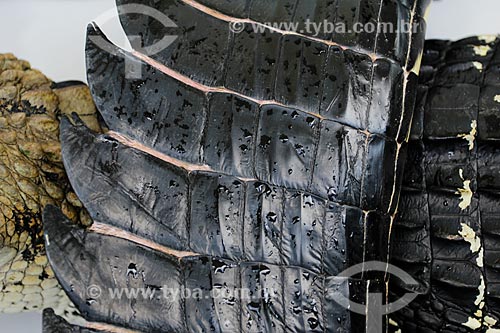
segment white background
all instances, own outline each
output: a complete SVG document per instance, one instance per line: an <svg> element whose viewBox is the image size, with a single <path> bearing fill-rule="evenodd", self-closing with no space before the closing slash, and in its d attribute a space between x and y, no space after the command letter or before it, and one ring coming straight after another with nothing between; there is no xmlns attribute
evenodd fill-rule
<svg viewBox="0 0 500 333"><path fill-rule="evenodd" d="M86 25L114 7L114 0L0 0L0 53L13 52L16 56L30 61L33 67L38 68L55 81L59 81L75 79L85 81L84 48ZM428 38L437 38L456 39L479 34L500 34L500 0L442 0L433 4L428 25ZM41 316L37 314L20 314L18 315L0 315L0 331L16 333L41 333ZM122 45L126 45L125 39L116 20L104 24L103 29L112 40ZM98 23L106 22L101 19Z"/></svg>

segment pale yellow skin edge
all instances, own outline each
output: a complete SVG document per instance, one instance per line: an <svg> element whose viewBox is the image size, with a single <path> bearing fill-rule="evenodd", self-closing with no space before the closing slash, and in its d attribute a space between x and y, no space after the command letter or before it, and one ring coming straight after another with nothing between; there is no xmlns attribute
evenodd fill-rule
<svg viewBox="0 0 500 333"><path fill-rule="evenodd" d="M48 262L43 246L41 230L41 214L46 204L56 204L73 222L85 225L90 225L90 218L73 192L67 180L62 162L59 138L59 119L63 114L77 113L91 129L98 131L99 127L96 117L96 110L89 91L85 85L75 85L60 89L51 89L52 82L39 71L32 69L29 63L18 59L11 54L0 54L0 265L0 312L8 313L30 311L40 311L46 308L53 308L56 313L75 322L76 310L60 287Z"/></svg>

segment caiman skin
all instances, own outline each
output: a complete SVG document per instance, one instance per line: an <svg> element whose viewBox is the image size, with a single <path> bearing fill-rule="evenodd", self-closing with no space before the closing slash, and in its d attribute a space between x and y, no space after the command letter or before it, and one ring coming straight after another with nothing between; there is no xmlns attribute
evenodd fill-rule
<svg viewBox="0 0 500 333"><path fill-rule="evenodd" d="M76 112L84 119L91 128L98 130L95 114L95 107L87 87L80 83L69 82L56 85L39 71L31 68L28 62L19 60L10 54L0 54L0 250L0 312L40 311L47 307L52 307L60 314L69 315L68 311L74 311L69 306L70 302L56 280L45 255L42 226L42 211L47 204L57 205L70 220L86 225L91 221L70 186L62 162L59 135L59 118L62 114Z"/></svg>
<svg viewBox="0 0 500 333"><path fill-rule="evenodd" d="M411 273L420 284L418 288L408 288L395 283L390 286L394 298L400 298L402 291L415 291L421 294L407 309L391 316L391 332L499 332L498 319L500 314L496 290L497 252L496 248L498 233L496 229L499 223L497 178L498 170L498 130L500 124L500 85L498 72L500 64L499 53L499 39L491 36L483 36L454 42L442 41L430 41L426 43L418 91L418 99L414 117L399 214L395 222L392 243L392 263ZM45 313L46 321L51 323L46 333L52 333L69 326L49 313ZM470 203L467 195L469 186L471 190Z"/></svg>
<svg viewBox="0 0 500 333"><path fill-rule="evenodd" d="M43 328L42 333L105 333L105 331L99 331L79 326L68 323L65 319L60 316L56 315L53 309L45 309L43 312Z"/></svg>
<svg viewBox="0 0 500 333"><path fill-rule="evenodd" d="M497 50L498 40L487 37L481 39L469 39L451 44L447 42L429 42L424 59L423 75L419 89L419 106L413 119L414 125L399 215L394 225L393 248L393 262L411 272L421 283L417 291L422 294L409 308L393 316L391 322L404 332L496 332L498 328L498 296L496 292L497 258L496 243L498 218L496 178L497 135L499 94ZM194 267L198 259L192 260L193 253L182 253L185 258L180 265L175 259L179 255L161 256L144 246L139 246L116 238L77 230L57 211L48 209L49 232L74 243L92 256L98 253L100 258L109 257L109 253L135 252L137 256L152 259L151 267L167 264L189 276L199 274L200 267ZM39 228L30 227L30 231L37 230L36 235L13 237L12 243L27 237L21 264L27 263L26 274L30 268L30 257L51 276L51 269L44 266L39 244ZM37 124L31 127L30 120L39 113L45 113L29 93L19 100L28 100L30 105L11 103L6 109L26 112L27 136L38 130ZM88 223L88 217L82 217L78 212L84 213L68 186L63 188L66 198L49 202L61 206L65 214L74 220L80 218ZM91 332L86 328L72 328L51 313L45 313L46 332ZM202 258L216 269L215 276L235 267L233 263L209 257ZM315 295L327 289L321 279L304 269L307 276L313 280L313 285L304 287ZM5 55L7 66L29 70L29 65ZM53 86L53 90L58 97L59 109L65 109L61 90L70 88ZM16 100L12 89L0 90L2 100ZM5 128L19 126L17 122L3 113ZM259 264L258 268L251 268L252 274L262 272L265 277L270 266ZM209 306L202 310L194 310L199 315L187 318L202 320ZM45 187L40 196L54 199ZM128 282L136 273L131 273L129 264L126 275ZM294 268L284 267L282 274L294 273ZM88 133L85 129L78 138L84 142ZM33 192L28 192L22 199L33 198ZM24 302L32 300L35 305L38 301L30 295ZM47 105L51 107L50 98L42 97ZM451 123L447 122L453 115L459 120ZM272 184L261 182L261 186L272 188ZM317 322L307 320L309 327L315 326ZM26 150L16 143L19 151L25 154ZM97 300L87 299L89 307ZM306 306L301 310L311 311L312 307ZM148 238L157 241L152 234L147 234ZM66 249L62 246L60 254L66 254ZM201 285L201 281L194 281L193 286ZM317 268L307 267L314 274ZM97 281L109 284L106 278ZM182 278L184 286L190 280ZM210 290L215 285L208 285L205 290ZM105 167L115 167L120 164L111 164ZM113 268L120 272L120 265ZM448 106L452 99L456 104ZM116 154L118 145L113 144ZM12 292L7 286L6 293ZM66 224L56 224L64 220ZM125 251L117 251L117 246Z"/></svg>
<svg viewBox="0 0 500 333"><path fill-rule="evenodd" d="M334 277L349 266L370 260L388 261L388 240L397 205L404 155L404 142L408 135L414 106L428 1L215 1L167 0L163 1L138 1L170 16L178 27L179 36L173 44L151 58L137 52L130 53L117 49L104 51L89 40L87 47L88 80L99 111L109 131L101 136L80 125L63 120L61 127L63 161L73 188L95 222L89 231L69 225L62 213L53 207L47 208L44 217L48 255L58 278L86 319L93 322L141 331L166 332L364 332L366 320L333 302L342 295L363 304L367 290L385 292L385 272L370 272L343 282ZM417 33L324 35L316 37L279 31L253 32L251 25L274 21L303 21L307 16L320 23L324 19L347 24L386 21L423 25ZM145 300L113 299L106 288L134 286L153 290L202 288L206 293L219 288L230 294L241 288L251 291L251 298L214 297L165 299L161 297ZM122 21L128 35L140 35L148 46L167 33L153 20L137 15L124 15ZM126 76L127 61L142 64L142 77L134 80ZM229 22L242 22L244 30L238 35L229 30ZM99 297L89 297L88 288L94 284L104 289ZM89 39L105 38L96 26L89 26ZM132 3L119 0L119 6Z"/></svg>
<svg viewBox="0 0 500 333"><path fill-rule="evenodd" d="M497 207L499 202L496 184L498 163L494 162L499 157L497 139L500 120L499 76L498 39L490 36L471 38L452 43L447 41L427 41L419 85L418 100L415 112L399 213L394 225L392 262L410 272L420 283L419 288L409 288L396 284L390 286L395 299L401 296L401 288L422 294L410 306L400 313L391 316L391 332L497 332L499 328L497 322L499 317L495 273L497 269L496 228L500 214ZM54 333L70 327L61 319L56 319L52 313L45 313L46 333ZM461 196L469 192L464 184L468 180L471 191L470 204L467 196ZM447 120L433 120L440 115ZM476 133L471 125L476 120ZM84 328L74 328L74 332L80 332ZM480 287L484 281L484 290ZM460 177L460 169L464 170Z"/></svg>
<svg viewBox="0 0 500 333"><path fill-rule="evenodd" d="M391 288L397 299L405 291L416 291L420 296L409 306L392 317L402 332L479 332L496 333L500 332L500 170L500 40L493 35L461 40L453 43L446 41L430 41L426 43L419 88L419 99L415 113L398 219L395 224L392 242L392 262L413 275L420 284L417 288L402 285L395 280Z"/></svg>

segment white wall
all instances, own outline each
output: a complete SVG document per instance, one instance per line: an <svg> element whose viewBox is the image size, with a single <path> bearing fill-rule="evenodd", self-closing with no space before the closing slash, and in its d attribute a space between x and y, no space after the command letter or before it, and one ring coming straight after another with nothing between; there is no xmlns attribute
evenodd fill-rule
<svg viewBox="0 0 500 333"><path fill-rule="evenodd" d="M73 79L85 81L84 49L86 24L115 6L113 0L0 0L0 53L13 52L19 57L30 61L33 66L41 70L54 80L59 81ZM428 38L447 38L456 39L478 34L500 33L500 2L496 0L444 0L434 3L429 19L428 30ZM0 315L0 331L22 333L41 333L40 314L24 314L22 315ZM112 40L124 43L124 38L119 28L119 24L116 20L106 24L103 28Z"/></svg>
<svg viewBox="0 0 500 333"><path fill-rule="evenodd" d="M430 13L427 34L427 38L454 39L458 39L475 35L492 34L500 34L500 0L441 0L433 3Z"/></svg>
<svg viewBox="0 0 500 333"><path fill-rule="evenodd" d="M12 52L18 57L30 61L32 66L41 70L52 79L58 81L72 79L85 80L84 48L86 27L88 23L94 20L103 13L115 9L115 0L0 0L0 53ZM117 19L104 25L103 28L113 40L118 40L123 43L124 38Z"/></svg>

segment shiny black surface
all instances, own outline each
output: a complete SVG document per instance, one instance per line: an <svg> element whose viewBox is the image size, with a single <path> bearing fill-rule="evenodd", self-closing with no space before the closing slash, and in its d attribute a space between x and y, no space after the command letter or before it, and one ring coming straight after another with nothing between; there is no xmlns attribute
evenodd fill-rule
<svg viewBox="0 0 500 333"><path fill-rule="evenodd" d="M315 37L278 32L252 32L249 23L241 34L234 34L218 12L193 7L191 1L139 1L169 15L177 25L178 40L153 58L162 64L140 61L136 55L115 49L112 55L89 41L87 45L88 80L106 127L135 141L143 151L128 147L107 136L93 134L83 126L63 121L61 135L65 167L77 194L96 223L115 227L171 249L197 252L193 257L175 258L117 237L79 230L65 225L63 216L53 210L46 212L47 251L59 280L87 319L145 331L185 332L361 332L365 330L365 320L332 302L339 294L363 304L366 289L384 291L383 273L364 275L340 284L333 276L346 268L361 261L387 259L390 219L396 207L404 152L397 149L408 133L416 92L417 75L411 71L422 49L423 33L349 34ZM413 20L419 23L429 1L356 1L291 1L276 2L202 1L214 10L259 21L319 19L328 14L323 8L337 8L329 17L333 22L408 21L414 8ZM197 300L182 298L173 303L162 298L145 301L125 299L117 300L105 295L88 301L86 291L91 284L122 287L135 286L156 290L168 285L177 290L201 287L206 291L222 288L249 288L253 298L230 302L209 297ZM140 35L148 46L167 32L156 22L141 15L123 15L122 22L128 35ZM142 63L142 79L131 79L126 76L126 62ZM104 37L96 27L89 26L89 37ZM157 159L151 153L168 155L168 161ZM192 168L205 168L209 171L188 171Z"/></svg>
<svg viewBox="0 0 500 333"><path fill-rule="evenodd" d="M263 331L270 332L299 331L317 332L341 330L346 332L351 326L349 312L335 303L332 299L338 299L338 294L347 295L349 288L348 282L322 275L318 275L304 268L293 266L266 264L259 262L236 262L210 256L196 255L179 258L158 252L122 239L85 231L74 227L57 208L50 206L44 214L46 234L50 235L47 245L50 260L63 286L82 313L87 319L121 326L146 332L248 332ZM139 291L138 297L118 297L112 293L124 288ZM89 297L89 287L101 289L99 296Z"/></svg>
<svg viewBox="0 0 500 333"><path fill-rule="evenodd" d="M499 319L499 260L500 190L499 183L500 147L498 139L500 124L500 103L494 99L500 92L500 66L499 39L488 41L474 37L451 43L447 41L427 41L419 89L419 101L416 109L398 217L395 224L392 242L392 262L410 273L421 283L417 290L422 296L394 317L399 321L402 332L471 332L471 325L464 325L471 319L479 332L487 332L491 328L499 328L495 322ZM473 196L469 205L464 209L458 207L461 201L458 189L463 189L465 180L469 180ZM464 224L471 229L479 247L473 248L463 235ZM471 148L461 135L471 133L473 120L477 122L477 131ZM407 288L396 283L391 289L398 297Z"/></svg>

